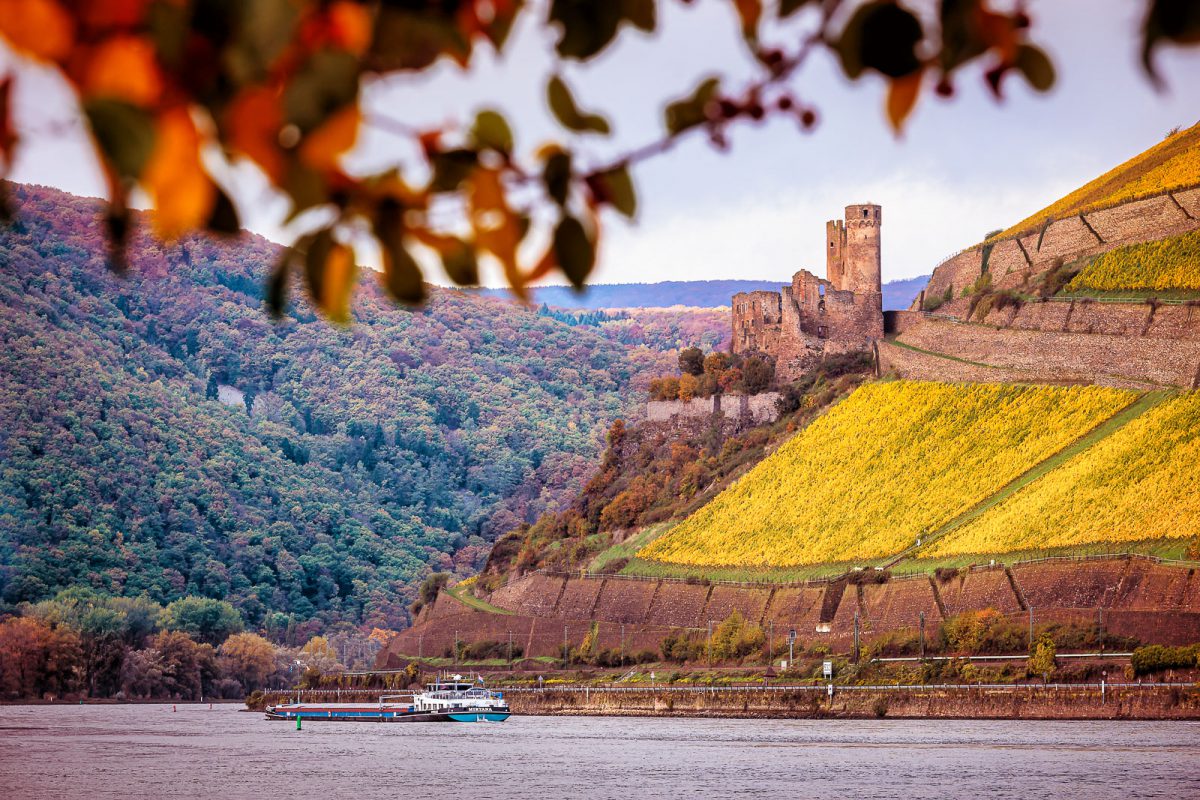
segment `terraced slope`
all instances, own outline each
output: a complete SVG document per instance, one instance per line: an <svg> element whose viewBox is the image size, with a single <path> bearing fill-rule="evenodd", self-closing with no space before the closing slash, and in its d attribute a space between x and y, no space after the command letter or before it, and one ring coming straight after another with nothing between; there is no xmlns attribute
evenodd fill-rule
<svg viewBox="0 0 1200 800"><path fill-rule="evenodd" d="M1057 219L1187 186L1200 185L1200 122L1191 127L1175 134L1118 166L992 238L999 239L1038 228L1049 218Z"/></svg>
<svg viewBox="0 0 1200 800"><path fill-rule="evenodd" d="M997 554L1019 550L1064 547L1098 543L1183 538L1195 535L1200 508L1200 393L1194 392L1165 401L982 514L934 543L925 556L934 557L965 554Z"/></svg>
<svg viewBox="0 0 1200 800"><path fill-rule="evenodd" d="M639 552L641 558L684 565L781 567L828 562L860 561L893 555L991 495L1030 468L1072 443L1136 399L1134 393L1097 387L1059 387L979 384L961 385L901 381L864 386L801 432L699 511Z"/></svg>
<svg viewBox="0 0 1200 800"><path fill-rule="evenodd" d="M1200 290L1200 230L1157 241L1124 246L1100 255L1088 264L1067 286L1067 292L1090 290L1109 291Z"/></svg>

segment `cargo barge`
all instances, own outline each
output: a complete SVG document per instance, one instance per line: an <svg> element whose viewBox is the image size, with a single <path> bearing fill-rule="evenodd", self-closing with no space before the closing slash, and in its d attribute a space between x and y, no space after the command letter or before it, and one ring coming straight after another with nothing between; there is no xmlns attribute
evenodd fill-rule
<svg viewBox="0 0 1200 800"><path fill-rule="evenodd" d="M482 677L472 681L464 681L460 674L448 679L438 679L426 686L424 691L411 694L381 696L377 704L351 703L294 703L271 706L266 709L266 719L271 720L297 721L414 722L502 722L510 716L510 710L501 693L489 691L483 684Z"/></svg>

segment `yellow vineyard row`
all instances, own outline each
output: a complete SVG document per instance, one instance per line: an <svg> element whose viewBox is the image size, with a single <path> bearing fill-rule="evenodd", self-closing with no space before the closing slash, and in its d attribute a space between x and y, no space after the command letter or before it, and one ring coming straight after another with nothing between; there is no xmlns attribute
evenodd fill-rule
<svg viewBox="0 0 1200 800"><path fill-rule="evenodd" d="M1044 549L1104 542L1132 541L1159 538L1184 538L1196 534L1200 508L1200 393L1191 393L1160 404L997 505L984 514L933 544L927 556L1000 553L1026 549Z"/></svg>
<svg viewBox="0 0 1200 800"><path fill-rule="evenodd" d="M1040 387L1005 385L955 385L904 381L865 385L824 415L689 518L638 553L643 558L688 565L787 566L874 558L894 554L986 497L1131 402L1132 393L1097 387Z"/></svg>
<svg viewBox="0 0 1200 800"><path fill-rule="evenodd" d="M1200 230L1158 241L1125 246L1101 255L1079 273L1068 285L1068 290L1092 289L1105 291L1128 290L1200 289Z"/></svg>

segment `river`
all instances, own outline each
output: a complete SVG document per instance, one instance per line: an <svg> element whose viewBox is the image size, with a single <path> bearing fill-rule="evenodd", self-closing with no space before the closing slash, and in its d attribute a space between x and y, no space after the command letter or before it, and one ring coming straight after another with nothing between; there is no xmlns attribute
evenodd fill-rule
<svg viewBox="0 0 1200 800"><path fill-rule="evenodd" d="M649 800L704 797L821 798L1163 798L1200 798L1200 722L1128 722L759 720L590 717L514 717L502 724L385 725L361 723L308 723L303 730L225 705L183 705L172 705L0 706L0 798L230 798L260 800L315 798L543 798Z"/></svg>

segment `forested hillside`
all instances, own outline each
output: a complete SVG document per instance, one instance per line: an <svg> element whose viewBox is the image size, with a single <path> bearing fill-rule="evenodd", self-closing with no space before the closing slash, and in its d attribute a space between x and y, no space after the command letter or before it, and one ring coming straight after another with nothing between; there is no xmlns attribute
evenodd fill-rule
<svg viewBox="0 0 1200 800"><path fill-rule="evenodd" d="M108 273L98 204L48 189L12 186L17 221L0 231L0 585L5 603L41 600L72 584L166 603L189 593L230 600L253 627L275 610L301 619L342 620L388 626L403 625L415 582L432 568L469 572L481 565L491 538L563 505L590 477L607 428L644 396L646 380L674 364L676 355L622 344L586 326L572 326L512 304L439 289L420 312L394 307L366 277L351 327L335 328L302 305L276 324L262 310L261 281L276 257L276 245L249 234L224 243L192 237L170 246L137 236L128 246L129 274L123 279ZM216 398L236 396L245 402L227 406Z"/></svg>

